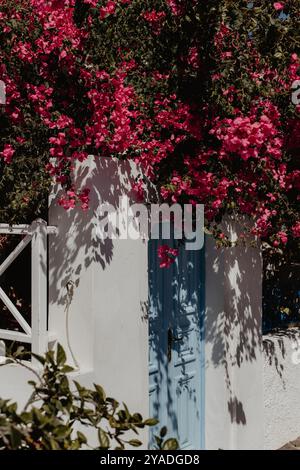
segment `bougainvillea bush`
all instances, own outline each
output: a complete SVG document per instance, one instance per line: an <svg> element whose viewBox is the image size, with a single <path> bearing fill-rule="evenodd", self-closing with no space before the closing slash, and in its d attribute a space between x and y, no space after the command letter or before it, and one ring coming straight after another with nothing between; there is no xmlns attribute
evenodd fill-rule
<svg viewBox="0 0 300 470"><path fill-rule="evenodd" d="M254 222L254 233L268 241L273 248L282 248L300 236L298 189L300 185L299 157L300 141L299 105L292 103L292 85L300 76L300 0L273 2L269 0L142 0L0 0L0 79L6 83L7 101L0 111L0 165L1 221L26 219L45 210L46 195L53 179L65 188L65 196L59 201L67 210L79 205L85 210L88 206L88 189L79 192L72 176L72 169L76 161L82 161L89 155L135 159L143 167L143 175L136 185L136 189L142 198L144 181L151 179L158 186L162 200L205 204L206 223L212 230L226 212L248 215ZM218 229L215 234L222 240L223 235Z"/></svg>

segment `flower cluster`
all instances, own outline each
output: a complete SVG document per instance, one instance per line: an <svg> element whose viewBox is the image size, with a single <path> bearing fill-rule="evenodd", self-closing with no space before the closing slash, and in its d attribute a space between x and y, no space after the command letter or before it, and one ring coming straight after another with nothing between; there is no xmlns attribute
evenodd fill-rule
<svg viewBox="0 0 300 470"><path fill-rule="evenodd" d="M15 209L18 201L29 200L32 208L39 206L38 188L47 189L49 175L66 190L59 203L65 208L88 207L88 190L78 191L73 171L76 161L84 161L89 154L133 159L141 165L145 175L157 185L164 200L176 202L205 203L206 224L214 227L228 211L250 216L254 223L253 232L263 238L268 238L274 247L286 245L291 239L299 238L299 171L297 167L300 145L299 107L291 104L290 96L292 83L300 79L300 61L295 38L299 29L298 0L286 2L266 2L261 6L241 0L233 1L229 12L226 1L208 0L204 9L202 2L181 0L152 0L145 3L133 0L0 0L0 78L6 85L6 105L0 108L0 170L8 186L13 174L15 181L12 193L0 187L6 204ZM175 253L161 249L162 264L168 265ZM143 178L135 184L138 197L143 198ZM24 176L32 168L33 179L29 176L25 185Z"/></svg>
<svg viewBox="0 0 300 470"><path fill-rule="evenodd" d="M170 266L175 260L178 255L178 251L179 252L177 248L172 248L167 245L160 245L158 249L158 256L160 260L160 267L162 268L166 268Z"/></svg>
<svg viewBox="0 0 300 470"><path fill-rule="evenodd" d="M88 188L85 188L85 189L78 193L73 189L68 190L65 195L61 196L58 201L58 204L67 210L72 209L79 205L80 206L82 210L87 210L89 206L89 192L90 192Z"/></svg>

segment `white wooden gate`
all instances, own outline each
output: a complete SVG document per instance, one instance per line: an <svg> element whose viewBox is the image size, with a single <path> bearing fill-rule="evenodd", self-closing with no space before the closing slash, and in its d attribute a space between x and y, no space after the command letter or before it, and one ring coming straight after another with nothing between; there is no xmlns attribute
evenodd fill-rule
<svg viewBox="0 0 300 470"><path fill-rule="evenodd" d="M9 340L25 343L30 343L32 352L38 354L44 354L48 348L48 343L50 339L48 335L47 326L48 298L47 291L48 277L47 254L48 248L47 235L56 233L56 228L48 225L43 219L38 219L30 225L16 225L0 224L0 234L23 236L22 240L2 263L0 266L0 298L9 311L14 317L24 332L2 329L0 329L0 339ZM7 269L20 254L29 243L31 243L31 305L31 327L19 311L15 304L9 298L1 286L1 277Z"/></svg>

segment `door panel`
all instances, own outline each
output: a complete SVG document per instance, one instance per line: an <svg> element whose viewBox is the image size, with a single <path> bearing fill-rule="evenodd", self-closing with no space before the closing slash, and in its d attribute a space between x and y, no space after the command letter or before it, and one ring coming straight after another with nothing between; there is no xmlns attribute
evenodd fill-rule
<svg viewBox="0 0 300 470"><path fill-rule="evenodd" d="M149 366L150 396L150 415L159 419L160 423L158 427L167 426L169 436L175 437L179 440L181 449L200 449L203 445L203 381L202 374L204 363L202 337L204 270L204 250L194 251L187 251L183 245L179 245L179 255L174 263L168 268L160 268L157 254L158 246L165 243L171 246L178 246L178 242L158 240L149 240L149 340L150 362ZM169 341L172 335L173 342ZM159 431L154 429L153 434Z"/></svg>

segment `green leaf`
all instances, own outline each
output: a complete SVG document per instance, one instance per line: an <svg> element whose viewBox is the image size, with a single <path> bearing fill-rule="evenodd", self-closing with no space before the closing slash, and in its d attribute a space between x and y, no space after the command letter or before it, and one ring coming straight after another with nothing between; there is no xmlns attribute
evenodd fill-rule
<svg viewBox="0 0 300 470"><path fill-rule="evenodd" d="M120 421L122 422L126 421L127 415L126 417L126 412L124 410L120 410L119 412L118 410L118 414L117 412Z"/></svg>
<svg viewBox="0 0 300 470"><path fill-rule="evenodd" d="M22 434L15 426L11 426L10 436L11 438L11 442L12 448L16 450L17 449L19 448L22 442Z"/></svg>
<svg viewBox="0 0 300 470"><path fill-rule="evenodd" d="M34 353L31 353L32 358L33 357L39 362L43 365L44 365L46 361L44 357L41 356Z"/></svg>
<svg viewBox="0 0 300 470"><path fill-rule="evenodd" d="M179 447L178 441L176 439L172 438L166 440L163 445L162 448L164 450L177 450Z"/></svg>
<svg viewBox="0 0 300 470"><path fill-rule="evenodd" d="M78 392L80 393L83 389L83 388L79 382L78 383L75 379L73 382L74 383L76 387Z"/></svg>
<svg viewBox="0 0 300 470"><path fill-rule="evenodd" d="M103 429L99 428L98 431L98 437L101 449L108 449L110 445L110 441L108 435Z"/></svg>
<svg viewBox="0 0 300 470"><path fill-rule="evenodd" d="M132 417L135 422L137 423L141 423L143 420L143 418L141 414L139 413L134 413Z"/></svg>
<svg viewBox="0 0 300 470"><path fill-rule="evenodd" d="M161 428L160 433L160 437L163 438L166 436L167 432L167 427L165 426Z"/></svg>
<svg viewBox="0 0 300 470"><path fill-rule="evenodd" d="M123 402L124 409L126 414L126 417L129 418L130 417L130 413L128 408L126 404Z"/></svg>
<svg viewBox="0 0 300 470"><path fill-rule="evenodd" d="M133 439L128 442L131 446L136 447L138 447L142 445L142 442L136 439Z"/></svg>
<svg viewBox="0 0 300 470"><path fill-rule="evenodd" d="M87 444L85 443L87 443L87 439L85 435L79 431L77 433L77 437L80 442L81 443Z"/></svg>
<svg viewBox="0 0 300 470"><path fill-rule="evenodd" d="M154 426L158 424L159 422L159 420L154 418L148 418L150 419L146 419L144 422L145 425L150 426Z"/></svg>
<svg viewBox="0 0 300 470"><path fill-rule="evenodd" d="M100 401L105 401L106 399L106 395L104 390L100 385L94 384L95 389L99 397Z"/></svg>
<svg viewBox="0 0 300 470"><path fill-rule="evenodd" d="M74 368L68 365L64 365L62 369L61 370L62 373L69 373L75 370L74 369Z"/></svg>
<svg viewBox="0 0 300 470"><path fill-rule="evenodd" d="M58 443L54 438L50 437L50 444L51 450L59 450L60 448Z"/></svg>
<svg viewBox="0 0 300 470"><path fill-rule="evenodd" d="M58 365L64 365L66 361L66 355L64 350L62 346L58 343L57 347L56 360L56 361Z"/></svg>

